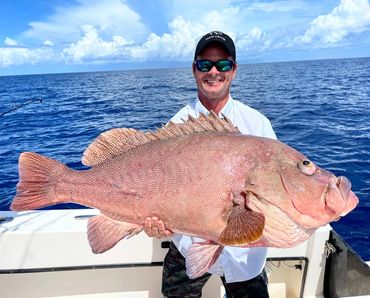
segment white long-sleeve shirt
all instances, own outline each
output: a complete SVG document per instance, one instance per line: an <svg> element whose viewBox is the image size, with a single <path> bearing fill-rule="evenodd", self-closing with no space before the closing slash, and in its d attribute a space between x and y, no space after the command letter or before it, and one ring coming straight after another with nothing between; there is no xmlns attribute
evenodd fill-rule
<svg viewBox="0 0 370 298"><path fill-rule="evenodd" d="M212 265L208 272L222 276L224 275L227 283L238 282L248 280L253 278L260 274L264 267L266 260L267 248L263 247L253 248L225 247L214 265ZM276 139L276 136L268 119L258 111L240 102L229 97L228 101L219 114L226 116L234 125L238 127L239 131L244 134L248 134ZM210 112L202 105L199 99L197 99L183 108L177 114L172 117L171 122L179 123L187 119L189 115L198 118L201 112L206 115ZM172 239L176 246L184 257L186 257L187 250L193 242L201 242L203 239L186 235L174 234Z"/></svg>

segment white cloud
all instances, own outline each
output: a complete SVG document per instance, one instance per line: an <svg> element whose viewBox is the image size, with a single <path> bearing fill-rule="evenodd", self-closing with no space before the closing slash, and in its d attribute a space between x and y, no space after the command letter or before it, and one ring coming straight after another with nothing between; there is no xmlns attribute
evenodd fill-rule
<svg viewBox="0 0 370 298"><path fill-rule="evenodd" d="M7 67L15 65L28 64L34 64L48 61L55 60L55 55L50 49L40 48L36 49L18 48L0 48L0 67Z"/></svg>
<svg viewBox="0 0 370 298"><path fill-rule="evenodd" d="M245 9L249 11L253 11L274 12L286 12L298 10L305 8L308 8L308 4L303 1L295 0L297 1L288 0L283 1L263 2L258 1L250 3Z"/></svg>
<svg viewBox="0 0 370 298"><path fill-rule="evenodd" d="M370 30L370 9L368 0L341 0L340 4L334 8L332 12L326 15L322 15L313 20L310 27L303 35L296 38L295 41L298 44L311 44L315 46L329 46L343 41L352 34Z"/></svg>
<svg viewBox="0 0 370 298"><path fill-rule="evenodd" d="M236 40L236 45L237 49L241 52L247 52L250 50L262 50L263 48L263 44L266 39L266 35L261 29L257 27L252 27L247 33L240 35L237 41Z"/></svg>
<svg viewBox="0 0 370 298"><path fill-rule="evenodd" d="M53 42L49 40L46 40L42 43L46 46L52 46L55 44Z"/></svg>
<svg viewBox="0 0 370 298"><path fill-rule="evenodd" d="M21 35L22 44L34 43L39 43L41 47L32 49L24 48L17 48L12 51L0 48L0 67L23 64L34 64L42 61L46 61L51 55L55 58L58 57L59 61L64 61L70 63L81 63L90 62L99 59L129 56L124 47L131 43L140 43L144 41L148 33L148 29L141 21L141 16L134 11L122 0L77 0L75 4L67 6L61 6L56 8L53 14L48 17L45 21L34 21L29 24L30 28ZM15 41L9 38L4 41L9 45L16 45ZM49 48L53 45L53 51ZM49 47L48 51L45 46Z"/></svg>
<svg viewBox="0 0 370 298"><path fill-rule="evenodd" d="M166 33L161 36L151 33L146 41L142 45L131 48L131 54L132 58L141 60L160 59L188 59L190 54L193 50L195 42L195 37L200 35L205 28L200 24L195 24L185 20L183 17L179 16L174 19L169 25L171 33Z"/></svg>
<svg viewBox="0 0 370 298"><path fill-rule="evenodd" d="M137 46L132 52L133 58L148 59L154 58L175 59L191 59L196 42L201 36L207 32L214 30L220 30L230 35L235 41L237 49L238 57L244 57L249 55L280 48L288 47L292 39L286 35L287 31L282 26L287 23L292 25L296 23L299 18L295 16L297 11L301 11L310 7L306 2L301 0L291 1L274 1L270 2L266 1L241 1L215 0L210 7L208 0L180 0L178 1L170 1L171 5L169 9L171 15L177 15L169 24L169 32L160 36L152 33L147 41L141 46Z"/></svg>
<svg viewBox="0 0 370 298"><path fill-rule="evenodd" d="M132 58L144 60L156 59L191 60L193 55L195 46L198 40L206 33L213 30L220 30L228 34L235 39L235 35L232 30L233 25L231 24L230 20L237 23L238 9L232 8L228 8L220 11L211 11L203 13L202 18L195 20L186 19L182 16L175 17L169 24L169 33L166 33L161 36L151 33L146 41L142 45L133 47L130 49Z"/></svg>
<svg viewBox="0 0 370 298"><path fill-rule="evenodd" d="M147 34L147 28L141 23L139 15L128 7L124 2L117 0L107 0L103 2L96 0L91 1L79 0L78 5L60 8L45 22L34 22L30 24L32 28L23 35L42 40L43 44L49 46L53 45L56 52L59 48L61 59L69 63L90 63L96 61L109 61L114 58L124 60L155 60L162 59L191 61L196 43L203 34L213 30L220 30L229 34L233 39L237 38L235 28L242 27L244 16L240 14L239 8L230 6L230 1L224 0L214 1L211 10L208 1L198 0L177 1L172 4L172 13L183 13L174 17L168 25L169 32L159 35L155 33ZM252 28L249 32L241 34L240 45L255 44L265 36L262 32L258 33L256 28ZM197 9L191 9L188 1L192 1L197 4ZM199 18L199 11L203 13ZM64 41L68 41L66 46Z"/></svg>
<svg viewBox="0 0 370 298"><path fill-rule="evenodd" d="M18 42L8 37L7 36L4 42L6 45L11 46L15 46L19 43Z"/></svg>
<svg viewBox="0 0 370 298"><path fill-rule="evenodd" d="M230 0L213 0L211 6L209 0L175 0L177 1L169 0L164 0L168 9L167 13L172 20L176 17L181 16L185 19L192 21L198 21L210 12L213 11L222 11L226 8L231 7Z"/></svg>
<svg viewBox="0 0 370 298"><path fill-rule="evenodd" d="M63 50L62 56L69 62L80 63L84 61L96 59L117 57L126 55L124 54L125 50L124 47L130 43L121 36L113 36L112 41L105 41L100 37L96 28L91 25L85 25L81 28L84 33L84 37L75 43L73 43L67 48Z"/></svg>
<svg viewBox="0 0 370 298"><path fill-rule="evenodd" d="M62 43L60 44L75 42L81 38L81 27L85 25L92 25L104 38L114 36L122 36L126 39L132 41L142 41L149 31L141 22L140 15L131 9L124 1L116 0L107 0L103 1L97 0L78 0L76 5L55 8L55 13L48 17L47 21L35 21L28 24L31 28L24 33L25 38L39 39L40 41L53 39L54 43Z"/></svg>

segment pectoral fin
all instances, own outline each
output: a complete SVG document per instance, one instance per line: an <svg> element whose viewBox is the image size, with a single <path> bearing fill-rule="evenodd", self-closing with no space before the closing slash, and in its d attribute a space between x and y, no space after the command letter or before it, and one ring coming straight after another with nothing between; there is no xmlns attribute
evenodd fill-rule
<svg viewBox="0 0 370 298"><path fill-rule="evenodd" d="M261 237L263 232L265 220L264 215L255 211L249 210L237 205L238 206L234 206L230 215L228 223L226 227L221 234L219 238L219 243L226 246L239 246L255 242Z"/></svg>
<svg viewBox="0 0 370 298"><path fill-rule="evenodd" d="M189 278L193 279L201 276L208 271L208 270L215 262L223 250L223 246L207 241L205 242L196 242L191 245L187 253L186 260L186 272Z"/></svg>
<svg viewBox="0 0 370 298"><path fill-rule="evenodd" d="M117 221L107 217L101 214L93 217L89 219L88 224L88 237L89 243L94 253L102 253L110 249L114 246L121 240L124 238L128 238L132 236L137 234L143 230L143 226L131 223Z"/></svg>

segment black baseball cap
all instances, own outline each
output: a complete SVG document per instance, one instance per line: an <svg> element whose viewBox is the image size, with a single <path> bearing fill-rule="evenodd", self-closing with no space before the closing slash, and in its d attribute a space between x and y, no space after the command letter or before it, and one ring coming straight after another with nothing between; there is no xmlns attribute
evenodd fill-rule
<svg viewBox="0 0 370 298"><path fill-rule="evenodd" d="M211 31L202 37L199 41L196 48L194 58L194 62L197 58L197 57L200 53L208 44L216 42L222 45L230 55L232 57L235 62L236 60L236 54L235 45L232 39L226 34L220 31Z"/></svg>

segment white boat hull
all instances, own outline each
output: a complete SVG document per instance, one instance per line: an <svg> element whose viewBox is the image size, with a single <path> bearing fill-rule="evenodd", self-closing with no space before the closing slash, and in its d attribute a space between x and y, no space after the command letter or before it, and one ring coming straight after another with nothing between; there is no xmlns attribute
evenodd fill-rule
<svg viewBox="0 0 370 298"><path fill-rule="evenodd" d="M45 297L109 297L152 298L161 297L161 284L162 262L167 250L164 246L168 240L159 240L148 237L143 233L117 244L113 249L98 255L92 253L86 235L87 218L99 212L93 209L68 210L31 211L18 213L10 212L0 212L2 218L13 218L8 222L4 221L0 225L0 286L2 298ZM309 240L291 249L269 249L266 269L269 275L271 297L323 297L324 289L323 285L326 260L325 248L331 229L329 225L319 229ZM218 276L213 276L204 289L203 297L223 297L225 292Z"/></svg>

